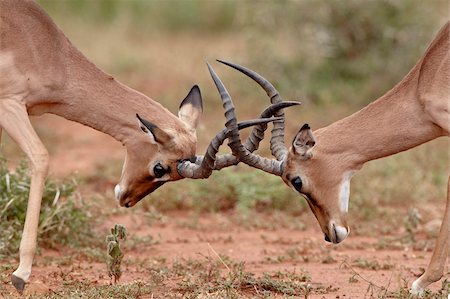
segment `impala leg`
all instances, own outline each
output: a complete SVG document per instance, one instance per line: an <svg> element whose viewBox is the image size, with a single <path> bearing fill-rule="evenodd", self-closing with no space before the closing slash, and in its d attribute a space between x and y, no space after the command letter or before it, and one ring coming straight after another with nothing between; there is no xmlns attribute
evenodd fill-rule
<svg viewBox="0 0 450 299"><path fill-rule="evenodd" d="M432 255L431 260L425 272L416 280L412 283L411 293L420 296L428 285L439 280L442 276L444 272L446 264L446 260L449 254L450 244L450 177L449 175L447 195L447 200L445 212L439 235Z"/></svg>
<svg viewBox="0 0 450 299"><path fill-rule="evenodd" d="M49 161L48 153L31 125L25 106L15 100L3 100L0 104L0 125L25 153L30 160L31 172L31 183L25 222L20 247L20 263L18 269L12 274L12 283L20 293L23 291L25 284L28 280L31 273L32 264L35 253L41 201L45 178L47 174Z"/></svg>

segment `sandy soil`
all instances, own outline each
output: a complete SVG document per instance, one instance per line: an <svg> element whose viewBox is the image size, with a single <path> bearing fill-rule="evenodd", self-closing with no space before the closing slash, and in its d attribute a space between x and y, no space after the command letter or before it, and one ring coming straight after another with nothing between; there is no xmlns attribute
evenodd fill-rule
<svg viewBox="0 0 450 299"><path fill-rule="evenodd" d="M368 237L351 235L343 244L336 246L325 243L312 215L307 216L304 220L307 224L307 230L279 229L258 229L241 227L229 220L228 214L203 215L195 227L182 224L191 222L192 216L187 213L168 213L166 221L150 224L148 219L143 219L137 214L127 211L122 215L114 215L102 225L110 227L117 223L125 224L131 235L143 237L151 236L157 239L156 244L147 245L126 251L125 261L126 267L120 283L127 283L146 276L149 266L142 267L128 261L140 260L148 264L161 257L169 261L184 258L200 259L206 256L216 260L216 253L228 256L235 260L244 261L247 270L257 274L283 270L309 273L312 287L329 288L326 294L313 294L308 298L363 298L368 295L369 280L373 285L386 287L394 291L404 284L405 279L409 286L427 264L431 255L430 251L414 251L409 248L379 249L379 239L373 236ZM121 160L125 152L120 144L108 136L77 124L55 117L46 117L35 119L36 126L52 128L52 136L59 146L50 149L52 158L51 169L52 175L61 176L74 172L86 174L94 174L99 164L112 159ZM76 258L76 264L64 265L56 264L48 261L59 259L70 253L63 250L43 250L41 255L37 257L30 283L26 293L41 293L61 287L64 276L70 275L75 279L90 281L94 284L110 284L104 264ZM381 269L373 270L357 266L356 259L379 263ZM289 250L295 250L298 255L288 257ZM7 290L14 294L13 286L7 285ZM440 287L440 283L433 285L433 289ZM357 279L350 282L352 277Z"/></svg>
<svg viewBox="0 0 450 299"><path fill-rule="evenodd" d="M105 223L104 227L110 227L117 223L122 223L127 227L130 234L141 237L151 236L157 240L156 244L145 245L137 249L125 249L124 269L121 283L127 283L147 277L152 263L162 258L171 261L186 259L203 259L207 257L217 259L216 253L228 256L234 260L245 262L245 269L258 275L267 272L285 271L310 274L311 280L311 287L328 291L324 294L312 293L309 298L363 298L370 295L369 282L379 287L383 286L393 291L404 285L404 279L410 284L427 264L430 252L413 251L407 248L395 250L381 250L377 247L378 239L352 235L344 244L337 246L326 244L312 222L308 230L277 229L273 230L242 228L228 221L226 215L204 215L195 228L182 224L190 221L191 217L186 213L170 213L165 222L150 225L146 219L128 213L124 216L114 216ZM64 265L53 261L60 260L69 253L63 250L45 250L36 259L31 283L27 287L27 294L45 293L60 288L69 275L72 280L87 280L94 284L110 284L104 263L94 262L77 257L70 264ZM358 259L373 263L377 262L380 269L373 270L357 266ZM288 257L289 250L297 250L298 255ZM6 286L11 295L15 294L12 286ZM437 290L439 283L431 288ZM352 276L357 281L350 282ZM142 260L144 266L138 266ZM379 290L374 288L376 295Z"/></svg>

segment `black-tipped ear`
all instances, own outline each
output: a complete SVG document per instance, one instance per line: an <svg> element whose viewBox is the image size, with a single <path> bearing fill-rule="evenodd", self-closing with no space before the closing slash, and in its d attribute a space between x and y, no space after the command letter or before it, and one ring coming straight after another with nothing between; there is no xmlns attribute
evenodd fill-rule
<svg viewBox="0 0 450 299"><path fill-rule="evenodd" d="M308 159L312 157L311 150L314 147L315 143L315 139L310 127L308 124L304 124L295 137L292 144L294 153L304 159Z"/></svg>
<svg viewBox="0 0 450 299"><path fill-rule="evenodd" d="M140 129L150 137L150 141L154 144L164 144L170 141L172 138L170 135L149 121L141 117L137 114L136 115L137 119L138 117Z"/></svg>
<svg viewBox="0 0 450 299"><path fill-rule="evenodd" d="M188 124L191 129L195 129L198 124L203 111L203 107L201 94L200 89L197 85L194 85L189 92L187 96L183 100L180 105L178 115L181 120L187 124Z"/></svg>

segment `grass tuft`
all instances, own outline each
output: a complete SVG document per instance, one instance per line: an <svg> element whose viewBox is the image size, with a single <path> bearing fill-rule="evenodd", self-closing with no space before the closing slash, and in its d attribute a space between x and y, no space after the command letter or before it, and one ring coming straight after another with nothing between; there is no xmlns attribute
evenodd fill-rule
<svg viewBox="0 0 450 299"><path fill-rule="evenodd" d="M90 228L88 224L90 220L91 216L85 207L76 191L77 186L74 180L59 183L52 180L46 180L43 194L38 232L38 242L43 246L53 247L57 244L61 244L73 246L78 246L86 243L92 236ZM0 228L2 232L0 235L0 258L5 258L17 254L19 247L21 236L26 215L26 211L30 186L30 181L29 170L25 161L21 162L14 171L8 171L6 160L0 156Z"/></svg>

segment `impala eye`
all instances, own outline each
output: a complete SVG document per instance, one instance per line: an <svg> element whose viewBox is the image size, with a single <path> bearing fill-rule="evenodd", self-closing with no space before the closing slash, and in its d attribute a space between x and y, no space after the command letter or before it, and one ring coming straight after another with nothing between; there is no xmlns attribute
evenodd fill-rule
<svg viewBox="0 0 450 299"><path fill-rule="evenodd" d="M159 163L155 165L153 171L156 178L160 178L164 176L166 173L166 171L160 163Z"/></svg>
<svg viewBox="0 0 450 299"><path fill-rule="evenodd" d="M301 192L302 186L302 181L300 177L295 177L295 178L291 180L291 183L294 188L299 192Z"/></svg>

